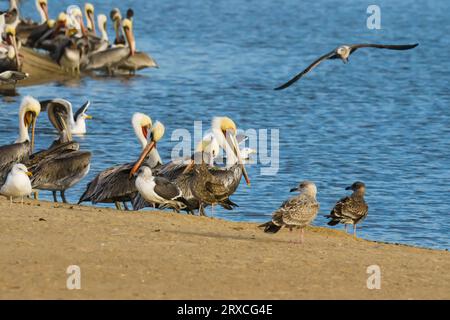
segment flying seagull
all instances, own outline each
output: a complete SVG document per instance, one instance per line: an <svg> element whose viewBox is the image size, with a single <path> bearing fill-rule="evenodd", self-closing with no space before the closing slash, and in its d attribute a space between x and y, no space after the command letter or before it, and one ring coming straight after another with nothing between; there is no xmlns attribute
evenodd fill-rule
<svg viewBox="0 0 450 320"><path fill-rule="evenodd" d="M380 49L401 50L407 50L417 47L418 43L410 45L393 45L371 44L363 44L343 45L338 47L332 51L322 56L309 65L307 68L298 74L290 80L282 85L273 90L282 90L290 86L301 78L308 73L322 62L322 61L330 59L341 59L344 63L348 63L348 59L350 55L360 48L376 48Z"/></svg>

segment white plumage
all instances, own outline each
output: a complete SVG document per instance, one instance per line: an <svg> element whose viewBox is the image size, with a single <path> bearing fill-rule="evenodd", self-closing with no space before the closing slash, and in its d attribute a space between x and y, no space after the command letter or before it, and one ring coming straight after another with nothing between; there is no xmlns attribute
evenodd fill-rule
<svg viewBox="0 0 450 320"><path fill-rule="evenodd" d="M1 194L9 198L12 204L13 198L17 197L21 197L23 204L23 197L32 194L32 188L30 178L31 174L28 170L25 165L21 164L15 164L8 175L4 185L0 189L0 194Z"/></svg>

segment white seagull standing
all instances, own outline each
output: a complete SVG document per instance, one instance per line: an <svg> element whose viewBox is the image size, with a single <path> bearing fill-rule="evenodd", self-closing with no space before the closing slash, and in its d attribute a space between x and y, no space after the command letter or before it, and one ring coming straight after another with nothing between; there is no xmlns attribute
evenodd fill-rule
<svg viewBox="0 0 450 320"><path fill-rule="evenodd" d="M21 197L21 202L23 206L23 196L29 196L32 192L32 188L30 178L31 174L25 165L19 163L14 165L8 175L4 185L0 189L0 194L10 198L10 206L13 202L13 197Z"/></svg>

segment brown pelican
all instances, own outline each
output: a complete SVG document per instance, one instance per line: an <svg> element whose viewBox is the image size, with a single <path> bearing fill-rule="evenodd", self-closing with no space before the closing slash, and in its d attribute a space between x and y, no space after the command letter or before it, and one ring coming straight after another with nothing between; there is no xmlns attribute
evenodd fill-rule
<svg viewBox="0 0 450 320"><path fill-rule="evenodd" d="M134 36L132 30L132 24L130 20L126 19L123 22L123 30L125 34L127 43L126 46L118 46L99 52L93 54L89 57L89 61L86 67L86 70L107 70L109 74L113 74L114 69L127 59L135 54L135 41Z"/></svg>
<svg viewBox="0 0 450 320"><path fill-rule="evenodd" d="M125 202L131 201L131 198L137 191L135 184L135 177L129 173L133 167L134 163L126 163L121 165L117 165L109 168L99 173L87 186L86 190L80 198L79 203L90 201L94 204L99 203L115 203L117 209L121 209L120 203L124 203L125 209L127 208ZM164 127L160 124L156 125L152 127L152 121L150 117L141 113L135 113L132 118L132 125L143 150L148 145L154 146L164 133ZM156 166L161 163L161 159L156 149L148 154L147 162L150 167ZM150 142L147 144L147 135L151 128L151 133Z"/></svg>
<svg viewBox="0 0 450 320"><path fill-rule="evenodd" d="M90 3L86 3L85 6L85 13L87 24L86 22L87 30L87 31L93 34L94 35L96 35L96 31L94 17L95 17L94 12L94 8L93 4Z"/></svg>
<svg viewBox="0 0 450 320"><path fill-rule="evenodd" d="M346 64L350 55L360 48L376 48L380 49L401 50L407 50L417 47L418 43L410 45L394 45L372 44L362 44L344 45L340 46L328 53L322 56L309 65L307 68L298 74L293 78L279 87L275 88L275 90L281 90L286 88L290 86L301 78L317 66L322 62L329 59L341 59Z"/></svg>
<svg viewBox="0 0 450 320"><path fill-rule="evenodd" d="M236 138L237 128L233 120L227 117L217 117L213 119L212 131L220 147L224 149L227 153L227 165L223 168L210 168L211 173L220 180L227 191L227 198L222 194L223 200L219 204L227 209L231 209L235 204L228 199L236 190L240 183L243 174L248 185L250 181L243 162L241 158ZM196 164L194 156L188 165L183 161L174 161L159 167L156 175L165 177L176 184L182 191L183 196L189 204L186 209L189 212L200 208L199 202L194 195L191 188L193 176L192 170ZM153 146L148 145L144 150L139 159L131 171L132 175L138 170L148 153L152 150ZM133 200L134 209L139 210L147 205L139 197ZM204 214L204 212L199 213Z"/></svg>
<svg viewBox="0 0 450 320"><path fill-rule="evenodd" d="M30 180L31 172L29 172L26 166L20 163L13 165L11 170L8 174L5 183L1 186L0 190L0 194L10 198L10 205L13 201L13 197L21 197L21 201L23 205L23 198L30 195L32 193L32 189Z"/></svg>
<svg viewBox="0 0 450 320"><path fill-rule="evenodd" d="M339 223L343 223L345 226L345 230L347 230L347 224L353 224L354 237L356 235L356 224L364 220L368 213L368 206L365 201L364 197L365 193L365 183L357 181L350 186L345 189L348 190L353 190L352 195L343 198L338 201L335 206L332 210L330 214L325 217L332 219L328 223L328 225L333 226Z"/></svg>
<svg viewBox="0 0 450 320"><path fill-rule="evenodd" d="M90 168L91 153L87 151L79 151L79 144L71 141L71 136L69 127L67 123L67 118L68 110L65 110L64 105L54 103L49 105L47 111L49 115L50 122L60 131L60 135L67 138L68 141L61 141L51 146L44 156L40 157L40 161L32 161L36 163L29 168L33 172L32 183L33 189L52 191L55 203L57 201L56 192L59 191L63 202L67 203L65 195L65 191L73 186L86 176Z"/></svg>
<svg viewBox="0 0 450 320"><path fill-rule="evenodd" d="M19 38L24 44L28 43L28 39L33 33L35 38L37 33L41 33L48 27L49 21L48 7L47 0L36 0L35 2L37 11L38 11L41 18L40 22L38 23L30 21L21 20L17 25L17 33Z"/></svg>
<svg viewBox="0 0 450 320"><path fill-rule="evenodd" d="M58 50L59 43L67 41L66 31L67 19L67 15L63 12L58 15L58 19L56 21L50 20L47 22L47 26L43 25L31 32L28 38L27 42L27 46L43 49L51 52L55 56L59 56L53 52ZM55 60L57 59L53 57Z"/></svg>
<svg viewBox="0 0 450 320"><path fill-rule="evenodd" d="M109 40L108 35L106 30L107 26L107 16L103 14L101 14L97 16L98 31L99 30L101 37L98 44L94 50L94 54L96 52L100 52L105 50L108 49L109 45Z"/></svg>
<svg viewBox="0 0 450 320"><path fill-rule="evenodd" d="M39 13L41 18L41 22L39 23L44 24L48 19L49 21L48 5L48 1L46 0L36 0L36 7Z"/></svg>
<svg viewBox="0 0 450 320"><path fill-rule="evenodd" d="M115 32L115 37L114 44L117 45L122 45L126 44L125 39L121 33L122 28L121 27L122 18L120 10L118 8L114 8L110 13L110 17L113 22L113 24Z"/></svg>
<svg viewBox="0 0 450 320"><path fill-rule="evenodd" d="M36 120L41 110L39 102L35 99L27 95L22 101L19 112L19 136L14 144L6 145L0 147L0 185L2 185L12 167L15 163L24 162L27 160L33 151L34 147L35 128ZM31 127L31 140L28 132Z"/></svg>
<svg viewBox="0 0 450 320"><path fill-rule="evenodd" d="M7 26L5 31L6 35L6 45L0 45L0 72L13 70L14 71L20 71L21 67L21 62L19 56L18 45L17 45L15 29L11 26Z"/></svg>
<svg viewBox="0 0 450 320"><path fill-rule="evenodd" d="M127 72L131 74L135 74L135 72L146 68L159 68L156 62L151 56L144 52L137 51L132 55L131 55L118 66L119 70ZM133 19L134 13L132 9L128 9L127 14L127 19L132 23L130 24L132 33L133 33Z"/></svg>
<svg viewBox="0 0 450 320"><path fill-rule="evenodd" d="M84 23L83 19L83 15L81 10L79 6L75 5L71 5L67 8L66 12L68 19L68 24L69 34L78 37L82 37L87 36L87 30Z"/></svg>
<svg viewBox="0 0 450 320"><path fill-rule="evenodd" d="M142 166L139 170L135 182L136 187L139 193L146 201L157 205L161 208L172 208L179 213L179 210L184 208L188 205L186 201L183 197L182 192L176 184L163 177L153 176L151 168L147 166Z"/></svg>
<svg viewBox="0 0 450 320"><path fill-rule="evenodd" d="M193 174L190 180L190 189L193 195L199 202L199 209L200 215L205 215L204 210L204 205L209 205L213 206L228 200L229 196L229 191L220 178L212 173L208 164L212 162L212 155L203 152L195 154L197 157L196 162L198 162L198 158L201 158L201 164L195 164L193 168Z"/></svg>
<svg viewBox="0 0 450 320"><path fill-rule="evenodd" d="M86 124L85 119L92 119L92 116L86 114L87 111L90 105L90 100L86 101L74 114L71 102L64 99L57 98L55 99L40 101L42 109L47 109L50 104L56 104L60 105L60 108L66 110L63 112L67 112L66 117L66 121L69 126L70 133L74 135L82 135L86 134Z"/></svg>
<svg viewBox="0 0 450 320"><path fill-rule="evenodd" d="M310 181L302 181L297 188L292 188L290 192L299 191L300 194L285 201L280 208L275 211L272 216L272 220L258 227L264 228L264 232L269 233L277 233L282 227L286 227L290 229L295 228L300 228L301 232L300 243L303 243L304 237L304 228L314 220L319 210L319 204L316 199L317 189L314 183Z"/></svg>

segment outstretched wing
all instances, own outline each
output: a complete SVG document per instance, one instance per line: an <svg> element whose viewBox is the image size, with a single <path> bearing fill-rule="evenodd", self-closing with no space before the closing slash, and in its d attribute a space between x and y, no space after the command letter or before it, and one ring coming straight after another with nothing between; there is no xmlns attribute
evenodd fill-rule
<svg viewBox="0 0 450 320"><path fill-rule="evenodd" d="M408 45L393 45L373 44L355 44L350 46L351 49L350 54L351 54L360 48L376 48L380 49L399 50L407 50L412 49L418 46L418 43L414 44Z"/></svg>
<svg viewBox="0 0 450 320"><path fill-rule="evenodd" d="M90 101L89 100L87 101L75 112L74 117L74 121L76 121L78 117L82 114L87 112L87 108L88 109L90 105Z"/></svg>
<svg viewBox="0 0 450 320"><path fill-rule="evenodd" d="M310 71L317 66L323 61L328 59L332 59L336 55L335 50L332 51L322 56L316 60L312 63L305 69L290 80L282 85L274 89L275 90L282 90L290 86L301 78Z"/></svg>

